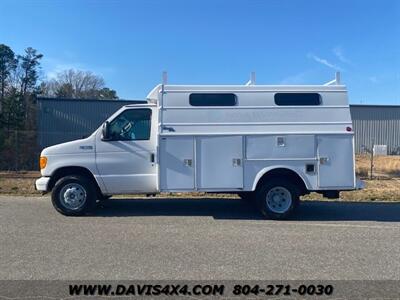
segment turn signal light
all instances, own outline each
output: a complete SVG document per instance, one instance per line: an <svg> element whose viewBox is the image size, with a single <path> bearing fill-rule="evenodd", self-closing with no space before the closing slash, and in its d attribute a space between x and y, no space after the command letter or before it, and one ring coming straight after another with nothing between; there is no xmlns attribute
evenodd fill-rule
<svg viewBox="0 0 400 300"><path fill-rule="evenodd" d="M43 156L41 156L40 159L39 163L40 167L40 169L44 169L46 167L47 163L47 157Z"/></svg>

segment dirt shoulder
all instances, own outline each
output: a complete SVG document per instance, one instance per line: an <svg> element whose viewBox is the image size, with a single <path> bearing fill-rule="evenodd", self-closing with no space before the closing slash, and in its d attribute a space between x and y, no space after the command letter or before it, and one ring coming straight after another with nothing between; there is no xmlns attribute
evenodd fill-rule
<svg viewBox="0 0 400 300"><path fill-rule="evenodd" d="M400 201L400 179L396 178L390 179L383 179L365 180L366 188L362 190L357 191L341 192L339 197L343 200L354 201ZM41 175L37 172L27 172L23 173L9 172L2 172L0 175L0 194L19 195L25 195L27 196L36 195L42 194L34 189L34 181ZM170 196L177 197L202 197L206 194L184 193L168 195ZM316 193L313 193L302 198L306 200L318 200L322 199L322 196ZM215 197L221 198L224 197L232 197L232 195L222 194L215 194Z"/></svg>

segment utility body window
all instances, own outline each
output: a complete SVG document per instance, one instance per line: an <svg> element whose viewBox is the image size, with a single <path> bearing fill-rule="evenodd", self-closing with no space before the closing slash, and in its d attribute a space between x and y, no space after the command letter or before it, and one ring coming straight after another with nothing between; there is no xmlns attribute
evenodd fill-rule
<svg viewBox="0 0 400 300"><path fill-rule="evenodd" d="M236 96L235 94L227 93L194 93L189 95L189 102L191 106L235 106L237 101Z"/></svg>
<svg viewBox="0 0 400 300"><path fill-rule="evenodd" d="M275 104L281 106L314 106L321 105L321 98L320 94L316 93L276 93L274 96Z"/></svg>

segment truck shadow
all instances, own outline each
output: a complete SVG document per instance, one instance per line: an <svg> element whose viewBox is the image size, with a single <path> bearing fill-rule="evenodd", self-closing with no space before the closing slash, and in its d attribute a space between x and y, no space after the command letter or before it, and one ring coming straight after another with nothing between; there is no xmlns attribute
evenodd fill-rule
<svg viewBox="0 0 400 300"><path fill-rule="evenodd" d="M135 198L133 199L112 199L104 202L93 212L91 216L98 217L122 217L145 216L209 216L215 219L261 220L265 220L254 205L235 198L170 198ZM321 201L303 201L300 206L296 215L290 220L303 221L368 221L391 222L400 222L400 203L357 202Z"/></svg>

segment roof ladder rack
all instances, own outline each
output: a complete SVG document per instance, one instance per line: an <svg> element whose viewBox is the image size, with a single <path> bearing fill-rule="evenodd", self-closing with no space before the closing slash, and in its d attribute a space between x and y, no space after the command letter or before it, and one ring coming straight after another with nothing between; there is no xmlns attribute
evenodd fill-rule
<svg viewBox="0 0 400 300"><path fill-rule="evenodd" d="M255 72L251 72L250 80L245 84L246 86L255 85L256 83L256 74Z"/></svg>
<svg viewBox="0 0 400 300"><path fill-rule="evenodd" d="M324 86L336 85L340 85L340 72L337 71L335 74L335 79L324 84Z"/></svg>

